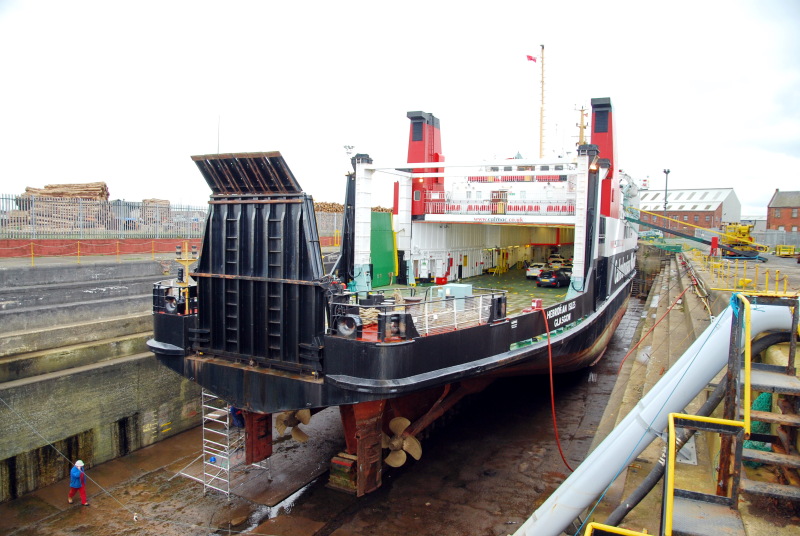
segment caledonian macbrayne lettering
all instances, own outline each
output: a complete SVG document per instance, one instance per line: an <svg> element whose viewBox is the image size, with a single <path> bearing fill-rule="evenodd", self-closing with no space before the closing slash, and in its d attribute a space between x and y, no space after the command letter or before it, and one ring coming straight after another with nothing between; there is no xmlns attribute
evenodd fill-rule
<svg viewBox="0 0 800 536"><path fill-rule="evenodd" d="M548 310L546 315L548 320L552 320L552 329L568 323L572 322L573 311L577 305L577 301L573 300L572 301L563 303Z"/></svg>

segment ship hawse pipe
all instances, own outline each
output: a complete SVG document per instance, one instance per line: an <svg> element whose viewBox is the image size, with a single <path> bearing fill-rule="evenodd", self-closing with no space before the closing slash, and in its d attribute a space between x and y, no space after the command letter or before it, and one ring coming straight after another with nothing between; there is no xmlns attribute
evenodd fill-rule
<svg viewBox="0 0 800 536"><path fill-rule="evenodd" d="M666 427L669 413L682 411L713 379L727 363L730 344L732 309L728 306L686 351L677 362L609 435L538 509L519 528L513 536L559 536L587 508L601 495L608 485L616 479L633 459L645 449ZM760 305L752 307L751 332L754 336L767 330L791 330L792 319L789 307Z"/></svg>

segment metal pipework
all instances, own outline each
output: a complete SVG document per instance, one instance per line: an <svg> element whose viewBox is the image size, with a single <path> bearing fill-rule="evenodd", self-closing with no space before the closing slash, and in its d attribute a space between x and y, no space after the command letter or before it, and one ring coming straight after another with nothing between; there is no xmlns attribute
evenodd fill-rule
<svg viewBox="0 0 800 536"><path fill-rule="evenodd" d="M516 532L514 536L558 536L597 499L611 482L616 479L632 460L646 448L666 427L669 413L681 411L722 369L728 362L732 310L728 306L686 351L678 361L609 435ZM788 307L760 305L752 310L751 324L753 335L768 330L790 330L792 323L791 313Z"/></svg>

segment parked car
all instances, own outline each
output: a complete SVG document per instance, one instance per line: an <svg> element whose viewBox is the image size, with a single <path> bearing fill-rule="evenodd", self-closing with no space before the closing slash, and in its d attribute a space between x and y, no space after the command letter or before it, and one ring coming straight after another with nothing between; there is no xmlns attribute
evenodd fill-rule
<svg viewBox="0 0 800 536"><path fill-rule="evenodd" d="M556 270L562 267L566 261L560 254L553 254L548 257L548 263L552 269Z"/></svg>
<svg viewBox="0 0 800 536"><path fill-rule="evenodd" d="M538 287L546 286L547 287L554 287L558 288L569 284L571 277L561 270L546 270L541 272L536 283Z"/></svg>
<svg viewBox="0 0 800 536"><path fill-rule="evenodd" d="M539 275L541 271L546 269L545 263L538 262L534 262L529 265L526 270L526 278L530 280L531 279L538 279Z"/></svg>

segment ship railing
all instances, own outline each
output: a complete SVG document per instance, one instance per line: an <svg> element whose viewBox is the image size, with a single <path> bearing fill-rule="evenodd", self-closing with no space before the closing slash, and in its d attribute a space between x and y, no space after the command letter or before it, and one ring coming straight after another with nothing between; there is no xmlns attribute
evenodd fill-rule
<svg viewBox="0 0 800 536"><path fill-rule="evenodd" d="M425 201L425 213L430 214L477 215L519 215L542 216L575 216L575 196L561 199L506 201L465 199L461 200L446 200L430 199Z"/></svg>
<svg viewBox="0 0 800 536"><path fill-rule="evenodd" d="M189 284L180 281L175 278L160 281L154 284L152 297L153 307L153 313L158 314L173 314L182 315L193 314L197 312L197 285Z"/></svg>
<svg viewBox="0 0 800 536"><path fill-rule="evenodd" d="M489 323L505 317L505 298L508 291L493 289L473 288L471 294L466 296L447 296L447 288L442 286L427 287L421 296L413 287L408 290L392 289L386 292L360 292L351 294L348 301L339 301L331 305L334 322L331 328L334 334L337 330L336 319L346 316L356 321L359 325L359 329L365 337L372 331L376 331L378 340L385 341L396 341L448 332ZM497 304L502 303L502 312Z"/></svg>

